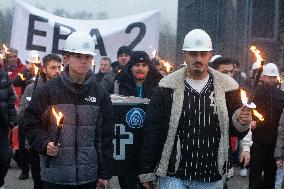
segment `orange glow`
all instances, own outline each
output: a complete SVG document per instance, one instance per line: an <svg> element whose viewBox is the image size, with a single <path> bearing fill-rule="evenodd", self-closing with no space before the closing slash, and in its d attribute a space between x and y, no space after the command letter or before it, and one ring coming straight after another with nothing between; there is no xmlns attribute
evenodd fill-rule
<svg viewBox="0 0 284 189"><path fill-rule="evenodd" d="M39 67L34 64L35 74L36 75L37 75L39 71Z"/></svg>
<svg viewBox="0 0 284 189"><path fill-rule="evenodd" d="M54 108L55 107L52 107L52 111L54 116L55 116L57 124L58 127L60 124L63 124L61 123L59 123L63 121L61 120L63 117L63 116L62 112L57 113Z"/></svg>
<svg viewBox="0 0 284 189"><path fill-rule="evenodd" d="M280 84L282 81L282 80L280 76L277 76L277 80Z"/></svg>
<svg viewBox="0 0 284 189"><path fill-rule="evenodd" d="M23 75L24 74L18 73L19 77L20 75L21 80L24 80L22 81L26 80Z"/></svg>
<svg viewBox="0 0 284 189"><path fill-rule="evenodd" d="M153 58L155 58L157 54L157 50L153 50L152 55Z"/></svg>
<svg viewBox="0 0 284 189"><path fill-rule="evenodd" d="M6 56L2 53L0 53L0 59L4 59L5 57Z"/></svg>
<svg viewBox="0 0 284 189"><path fill-rule="evenodd" d="M250 50L253 52L256 58L257 68L260 68L261 66L261 61L265 60L261 57L260 52L255 46L251 46Z"/></svg>
<svg viewBox="0 0 284 189"><path fill-rule="evenodd" d="M3 48L4 48L6 54L9 54L9 48L7 48L5 44L3 44Z"/></svg>
<svg viewBox="0 0 284 189"><path fill-rule="evenodd" d="M171 67L170 63L164 60L160 60L160 63L162 63L164 67L165 65L167 73L169 73L172 66Z"/></svg>
<svg viewBox="0 0 284 189"><path fill-rule="evenodd" d="M248 98L245 91L241 89L240 91L241 93L241 101L245 104L247 104Z"/></svg>
<svg viewBox="0 0 284 189"><path fill-rule="evenodd" d="M253 115L257 117L260 121L264 121L264 117L256 110L253 110Z"/></svg>

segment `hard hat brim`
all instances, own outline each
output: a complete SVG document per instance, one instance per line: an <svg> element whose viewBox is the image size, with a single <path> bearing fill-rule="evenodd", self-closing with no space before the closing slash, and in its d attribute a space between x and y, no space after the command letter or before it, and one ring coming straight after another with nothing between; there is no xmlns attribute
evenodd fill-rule
<svg viewBox="0 0 284 189"><path fill-rule="evenodd" d="M64 52L69 52L74 53L87 55L96 56L97 54L93 52L89 51L79 50L75 50L63 49Z"/></svg>
<svg viewBox="0 0 284 189"><path fill-rule="evenodd" d="M200 51L209 51L207 52L214 50L211 48L192 48L190 49L186 48L181 49L184 51L190 52L191 50L191 52Z"/></svg>

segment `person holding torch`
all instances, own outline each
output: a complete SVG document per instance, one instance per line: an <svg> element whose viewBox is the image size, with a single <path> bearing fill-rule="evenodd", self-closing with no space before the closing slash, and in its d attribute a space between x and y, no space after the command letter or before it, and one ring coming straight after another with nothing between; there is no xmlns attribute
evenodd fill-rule
<svg viewBox="0 0 284 189"><path fill-rule="evenodd" d="M253 102L256 104L257 110L264 117L264 121L257 122L256 125L252 126L252 135L253 143L251 149L250 171L249 176L249 189L263 189L274 188L275 182L276 169L276 165L274 156L274 152L277 138L277 133L279 122L284 106L284 92L277 88L277 76L279 76L279 72L277 66L273 63L267 63L263 68L262 76L261 76L259 84L255 88L255 90Z"/></svg>
<svg viewBox="0 0 284 189"><path fill-rule="evenodd" d="M31 143L31 147L40 153L41 171L41 177L44 182L44 189L93 189L97 187L103 188L108 185L108 181L112 176L113 147L112 143L113 137L113 121L111 100L109 95L105 89L95 80L91 69L95 48L94 40L87 32L78 31L69 35L65 42L63 53L63 59L66 66L62 75L39 86L34 94L30 103L26 109L24 117L26 131ZM63 115L64 119L60 124L62 127L60 134L57 130L57 115ZM58 140L58 145L54 144Z"/></svg>
<svg viewBox="0 0 284 189"><path fill-rule="evenodd" d="M208 64L212 56L212 44L210 36L203 30L199 29L194 29L187 34L184 40L183 51L183 55L187 65L179 70L170 74L162 79L152 96L145 119L143 141L141 156L141 171L140 180L147 189L153 188L153 182L159 178L160 189L201 188L212 189L223 188L225 178L226 178L229 147L229 130L234 127L237 131L247 133L249 129L249 124L251 121L251 111L242 106L238 90L239 86L234 79L209 67Z"/></svg>

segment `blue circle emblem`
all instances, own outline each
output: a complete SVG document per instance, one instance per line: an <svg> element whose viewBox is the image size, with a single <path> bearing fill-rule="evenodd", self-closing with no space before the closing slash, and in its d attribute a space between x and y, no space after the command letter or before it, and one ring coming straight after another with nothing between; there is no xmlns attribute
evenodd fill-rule
<svg viewBox="0 0 284 189"><path fill-rule="evenodd" d="M132 128L141 128L143 125L144 121L145 113L142 109L138 108L131 108L133 109L129 110L126 116L126 121L128 125Z"/></svg>

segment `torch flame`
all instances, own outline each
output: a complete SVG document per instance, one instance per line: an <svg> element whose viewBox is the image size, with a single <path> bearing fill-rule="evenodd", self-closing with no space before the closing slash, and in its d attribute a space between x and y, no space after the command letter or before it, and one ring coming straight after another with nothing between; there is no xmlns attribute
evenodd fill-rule
<svg viewBox="0 0 284 189"><path fill-rule="evenodd" d="M155 58L157 54L157 50L153 50L152 54L153 58Z"/></svg>
<svg viewBox="0 0 284 189"><path fill-rule="evenodd" d="M4 53L0 53L0 61L2 58L2 61L5 57Z"/></svg>
<svg viewBox="0 0 284 189"><path fill-rule="evenodd" d="M61 72L65 71L64 70L64 66L62 64L61 66Z"/></svg>
<svg viewBox="0 0 284 189"><path fill-rule="evenodd" d="M251 46L250 50L253 52L256 57L257 61L256 59L257 67L258 68L262 67L261 66L261 61L265 60L261 57L260 53L260 49L259 51L255 46Z"/></svg>
<svg viewBox="0 0 284 189"><path fill-rule="evenodd" d="M277 76L277 80L280 84L282 81L282 80L280 76Z"/></svg>
<svg viewBox="0 0 284 189"><path fill-rule="evenodd" d="M7 48L5 44L3 44L3 48L4 48L6 54L9 54L9 48Z"/></svg>
<svg viewBox="0 0 284 189"><path fill-rule="evenodd" d="M241 93L241 100L243 104L247 104L248 98L245 91L241 89L240 91Z"/></svg>
<svg viewBox="0 0 284 189"><path fill-rule="evenodd" d="M256 110L253 110L253 115L257 117L260 121L264 121L264 117Z"/></svg>
<svg viewBox="0 0 284 189"><path fill-rule="evenodd" d="M19 73L18 74L20 77L22 81L26 80L23 75L24 74Z"/></svg>
<svg viewBox="0 0 284 189"><path fill-rule="evenodd" d="M163 65L164 67L165 65L167 73L169 73L172 66L171 67L170 63L164 60L160 60L160 61Z"/></svg>
<svg viewBox="0 0 284 189"><path fill-rule="evenodd" d="M58 127L60 124L60 122L63 116L62 112L57 113L54 108L55 107L52 107L52 111L56 119L57 125Z"/></svg>
<svg viewBox="0 0 284 189"><path fill-rule="evenodd" d="M35 74L36 75L37 75L39 71L39 67L38 66L34 64Z"/></svg>

